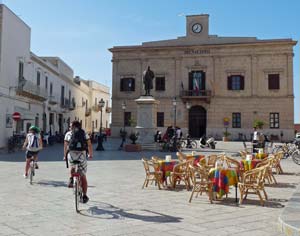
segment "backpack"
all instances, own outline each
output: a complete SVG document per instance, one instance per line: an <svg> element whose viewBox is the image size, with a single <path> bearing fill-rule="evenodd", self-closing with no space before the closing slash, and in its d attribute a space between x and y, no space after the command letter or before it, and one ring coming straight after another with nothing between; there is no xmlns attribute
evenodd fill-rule
<svg viewBox="0 0 300 236"><path fill-rule="evenodd" d="M37 134L32 134L28 135L28 142L27 149L30 151L38 151L40 149L39 144L39 135Z"/></svg>
<svg viewBox="0 0 300 236"><path fill-rule="evenodd" d="M72 151L86 151L87 149L87 142L84 130L80 129L74 129L72 132L72 134L69 143L69 150Z"/></svg>

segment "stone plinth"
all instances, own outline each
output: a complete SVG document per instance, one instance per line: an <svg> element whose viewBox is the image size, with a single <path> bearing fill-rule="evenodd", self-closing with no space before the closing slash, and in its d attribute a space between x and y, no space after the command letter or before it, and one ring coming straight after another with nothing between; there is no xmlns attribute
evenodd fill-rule
<svg viewBox="0 0 300 236"><path fill-rule="evenodd" d="M138 142L142 144L154 143L154 135L156 131L157 127L156 123L157 109L157 105L160 103L151 96L141 96L141 97L135 100L137 104L137 122L136 131L140 133L139 134Z"/></svg>

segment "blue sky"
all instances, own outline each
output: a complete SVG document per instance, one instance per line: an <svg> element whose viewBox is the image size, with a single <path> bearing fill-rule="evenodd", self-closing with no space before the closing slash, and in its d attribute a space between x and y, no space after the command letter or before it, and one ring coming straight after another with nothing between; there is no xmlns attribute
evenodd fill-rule
<svg viewBox="0 0 300 236"><path fill-rule="evenodd" d="M73 0L1 0L5 4L28 24L32 29L31 50L39 56L59 56L74 69L75 74L87 79L95 80L111 87L111 74L112 70L111 59L111 53L106 49L121 45L136 45L146 41L170 39L185 35L185 17L181 14L210 14L210 34L216 34L220 36L252 36L260 39L289 38L299 41L300 35L300 0L294 0L198 0ZM299 44L294 49L294 81L295 103L295 122L300 124Z"/></svg>

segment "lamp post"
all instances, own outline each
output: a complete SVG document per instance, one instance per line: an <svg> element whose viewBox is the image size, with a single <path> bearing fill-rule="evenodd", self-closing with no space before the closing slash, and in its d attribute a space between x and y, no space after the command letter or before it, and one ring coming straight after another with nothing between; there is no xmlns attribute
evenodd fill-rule
<svg viewBox="0 0 300 236"><path fill-rule="evenodd" d="M192 146L191 147L191 142L189 132L187 135L187 141L186 148L191 148ZM190 107L191 109L191 104L187 101L186 103L186 107L189 113Z"/></svg>
<svg viewBox="0 0 300 236"><path fill-rule="evenodd" d="M102 128L102 111L105 104L105 102L102 97L98 104L98 106L100 110L101 113L100 118L100 129L98 139L98 145L96 149L98 151L104 151L103 144L102 145L103 141Z"/></svg>
<svg viewBox="0 0 300 236"><path fill-rule="evenodd" d="M172 100L172 102L174 110L174 134L173 147L173 151L175 152L179 151L177 149L177 140L176 125L176 109L177 103L176 98L175 96Z"/></svg>
<svg viewBox="0 0 300 236"><path fill-rule="evenodd" d="M126 104L124 100L122 104L123 116L123 129L120 134L121 134L122 140L122 142L119 148L120 149L122 149L124 144L126 140L126 136L125 125L125 116Z"/></svg>

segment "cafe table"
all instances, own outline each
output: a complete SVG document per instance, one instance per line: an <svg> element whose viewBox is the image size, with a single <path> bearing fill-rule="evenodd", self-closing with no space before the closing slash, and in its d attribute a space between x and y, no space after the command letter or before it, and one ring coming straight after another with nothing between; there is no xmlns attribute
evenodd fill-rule
<svg viewBox="0 0 300 236"><path fill-rule="evenodd" d="M187 154L187 156L186 154L187 158L193 157L194 159L193 165L196 166L198 166L198 163L202 165L205 165L206 164L205 155L193 155Z"/></svg>
<svg viewBox="0 0 300 236"><path fill-rule="evenodd" d="M235 169L231 168L224 168L220 167L218 168L214 168L210 169L209 174L209 179L212 181L213 185L213 192L217 194L218 198L220 198L220 199L225 195L229 193L229 186L235 186L236 194L235 192L236 202L238 201L237 196L238 172Z"/></svg>
<svg viewBox="0 0 300 236"><path fill-rule="evenodd" d="M240 166L243 171L246 171L254 169L258 163L259 163L263 160L261 159L251 159L249 160L245 159L240 161Z"/></svg>
<svg viewBox="0 0 300 236"><path fill-rule="evenodd" d="M172 172L175 165L179 163L179 161L177 160L169 160L171 161L163 160L159 160L158 163L159 169L162 173L162 181L165 182L167 181L167 177L170 176L171 172Z"/></svg>

